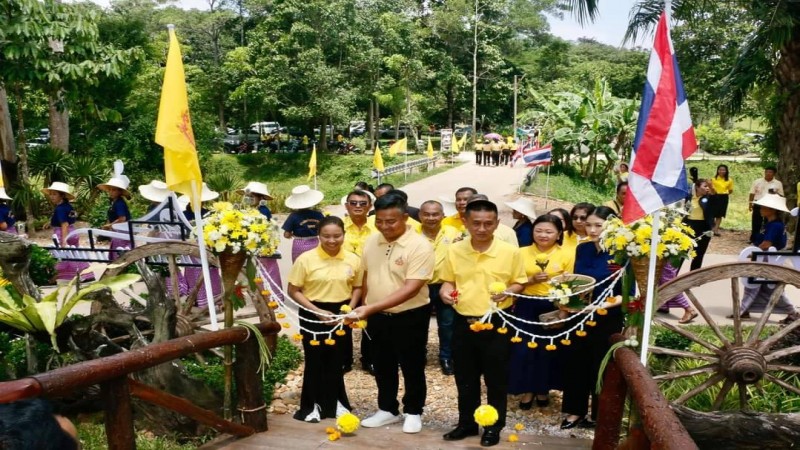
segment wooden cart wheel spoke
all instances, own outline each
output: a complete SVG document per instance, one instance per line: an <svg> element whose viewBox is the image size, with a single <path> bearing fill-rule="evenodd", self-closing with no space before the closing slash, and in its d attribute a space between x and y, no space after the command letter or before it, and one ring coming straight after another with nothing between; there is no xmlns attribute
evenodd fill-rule
<svg viewBox="0 0 800 450"><path fill-rule="evenodd" d="M175 255L170 255L168 258L168 264L170 281L173 299L177 308L180 310L181 304L180 300L179 279L179 274L180 274Z"/></svg>
<svg viewBox="0 0 800 450"><path fill-rule="evenodd" d="M800 352L800 345L796 345L798 346L793 346L781 349L776 350L772 352L767 353L764 357L767 362L787 356L795 354Z"/></svg>
<svg viewBox="0 0 800 450"><path fill-rule="evenodd" d="M675 380L676 379L690 377L701 374L706 373L714 372L718 370L718 364L710 364L702 366L693 369L654 376L653 378L657 381Z"/></svg>
<svg viewBox="0 0 800 450"><path fill-rule="evenodd" d="M721 407L727 395L735 384L732 380L726 379L716 397L712 406L712 410L719 410Z"/></svg>
<svg viewBox="0 0 800 450"><path fill-rule="evenodd" d="M706 381L681 395L678 399L675 400L675 403L681 405L701 392L720 382L725 378L722 374L717 373L710 376Z"/></svg>
<svg viewBox="0 0 800 450"><path fill-rule="evenodd" d="M729 348L731 345L730 341L722 332L716 322L694 294L691 289L687 288L684 292L699 313L704 319L705 321L711 328L721 343L722 348Z"/></svg>
<svg viewBox="0 0 800 450"><path fill-rule="evenodd" d="M653 322L666 328L708 349L716 354L722 354L722 349L712 344L695 334L683 328L674 325L661 319L655 318Z"/></svg>
<svg viewBox="0 0 800 450"><path fill-rule="evenodd" d="M748 409L748 402L747 385L744 383L737 383L738 392L739 406L742 411Z"/></svg>
<svg viewBox="0 0 800 450"><path fill-rule="evenodd" d="M651 346L649 349L650 353L680 357L692 359L698 359L716 363L719 362L719 357L714 354L693 352L682 350L666 348L655 346Z"/></svg>
<svg viewBox="0 0 800 450"><path fill-rule="evenodd" d="M800 395L800 388L790 384L770 374L765 374L764 377L768 380L775 384L780 386L784 389L792 392L796 394L796 395Z"/></svg>
<svg viewBox="0 0 800 450"><path fill-rule="evenodd" d="M765 310L752 330L747 340L746 345L752 345L757 341L765 325L775 306L779 300L785 289L786 283L777 283L777 284L770 298Z"/></svg>
<svg viewBox="0 0 800 450"><path fill-rule="evenodd" d="M760 342L757 348L759 351L763 352L770 348L777 342L800 327L800 320L796 320L780 329L779 331L766 339Z"/></svg>
<svg viewBox="0 0 800 450"><path fill-rule="evenodd" d="M734 345L741 345L743 341L742 332L742 325L741 312L739 278L731 278L731 290L732 304L734 327Z"/></svg>
<svg viewBox="0 0 800 450"><path fill-rule="evenodd" d="M767 371L779 371L795 373L800 373L800 367L782 364L767 364Z"/></svg>

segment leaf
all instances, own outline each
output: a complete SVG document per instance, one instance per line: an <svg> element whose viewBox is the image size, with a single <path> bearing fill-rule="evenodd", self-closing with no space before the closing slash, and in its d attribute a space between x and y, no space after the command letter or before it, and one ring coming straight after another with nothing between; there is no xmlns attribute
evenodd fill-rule
<svg viewBox="0 0 800 450"><path fill-rule="evenodd" d="M110 288L112 292L118 292L132 285L140 280L141 276L137 274L123 274L116 276L102 279L96 282L95 285L101 285L106 286Z"/></svg>
<svg viewBox="0 0 800 450"><path fill-rule="evenodd" d="M31 332L36 330L31 326L29 321L18 311L10 310L4 308L0 308L0 322L17 329L26 332Z"/></svg>
<svg viewBox="0 0 800 450"><path fill-rule="evenodd" d="M31 324L36 330L45 330L45 326L36 308L37 303L35 299L25 294L23 297L24 306L21 311L24 316ZM55 306L55 304L51 302L46 303Z"/></svg>
<svg viewBox="0 0 800 450"><path fill-rule="evenodd" d="M57 305L53 302L41 302L34 305L40 318L44 325L44 329L50 334L53 347L58 353L59 351L56 341L56 337L55 333L57 317Z"/></svg>
<svg viewBox="0 0 800 450"><path fill-rule="evenodd" d="M255 258L249 258L247 262L246 269L246 274L250 290L256 293L259 288L254 280L256 277L256 268L254 262Z"/></svg>
<svg viewBox="0 0 800 450"><path fill-rule="evenodd" d="M102 279L81 290L70 297L58 311L56 322L56 326L59 326L66 318L74 307L87 295L105 288L109 288L113 292L117 292L135 283L141 279L141 276L137 274L124 274L118 276Z"/></svg>

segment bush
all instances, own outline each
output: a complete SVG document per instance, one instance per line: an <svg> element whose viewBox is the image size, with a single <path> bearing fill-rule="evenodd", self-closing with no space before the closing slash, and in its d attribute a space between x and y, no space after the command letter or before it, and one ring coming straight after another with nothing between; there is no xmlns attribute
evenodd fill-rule
<svg viewBox="0 0 800 450"><path fill-rule="evenodd" d="M52 281L56 274L56 270L55 268L57 261L48 251L35 244L31 246L31 256L30 260L29 273L34 283L38 286L43 286L53 284Z"/></svg>
<svg viewBox="0 0 800 450"><path fill-rule="evenodd" d="M33 341L33 352L37 360L37 367L34 373L28 373L27 367L26 338L17 334L13 329L7 332L0 332L0 381L7 381L46 371L48 363L54 354L52 347L39 341Z"/></svg>
<svg viewBox="0 0 800 450"><path fill-rule="evenodd" d="M713 123L706 125L701 125L696 128L696 135L699 143L700 149L708 153L715 154L733 154L749 152L756 150L753 140L741 131L737 130L725 129Z"/></svg>
<svg viewBox="0 0 800 450"><path fill-rule="evenodd" d="M279 336L276 351L271 360L264 379L263 392L267 402L271 401L276 383L284 382L289 371L296 369L302 360L302 353L299 348L292 344L286 336ZM201 380L214 391L222 393L224 389L224 367L221 360L216 358L209 358L205 364L198 363L195 359L185 358L183 361L189 373L194 377Z"/></svg>

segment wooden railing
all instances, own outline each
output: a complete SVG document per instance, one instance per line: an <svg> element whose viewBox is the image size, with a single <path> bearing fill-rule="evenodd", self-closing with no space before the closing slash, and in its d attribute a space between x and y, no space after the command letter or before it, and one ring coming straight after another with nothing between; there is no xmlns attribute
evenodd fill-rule
<svg viewBox="0 0 800 450"><path fill-rule="evenodd" d="M77 389L99 384L104 407L108 448L112 450L127 450L136 448L131 400L131 395L144 401L179 413L219 431L242 437L267 430L266 406L259 372L259 350L257 341L248 328L234 327L229 329L192 335L171 340L103 358L79 363L21 379L0 383L0 403L7 403L27 398L38 397L53 398L72 393ZM234 365L234 376L242 424L235 423L224 419L213 412L202 408L183 398L172 395L129 378L130 374L162 364L184 356L226 345L236 345L236 359ZM276 335L280 330L279 323L263 323L256 325L263 335Z"/></svg>
<svg viewBox="0 0 800 450"><path fill-rule="evenodd" d="M690 450L699 449L675 414L650 373L640 362L639 355L626 346L615 350L614 357L607 366L600 395L598 417L592 450L613 450L618 448L633 449ZM640 420L640 426L632 427L624 443L620 444L620 434L626 399L629 390L631 399ZM611 343L624 341L623 335L616 334L611 337Z"/></svg>

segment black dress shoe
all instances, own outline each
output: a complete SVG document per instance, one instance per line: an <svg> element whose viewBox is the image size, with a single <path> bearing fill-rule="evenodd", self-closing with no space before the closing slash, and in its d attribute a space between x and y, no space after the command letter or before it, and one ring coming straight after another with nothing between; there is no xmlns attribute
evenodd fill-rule
<svg viewBox="0 0 800 450"><path fill-rule="evenodd" d="M362 363L362 370L363 370L369 373L374 376L376 375L376 372L374 364L370 363Z"/></svg>
<svg viewBox="0 0 800 450"><path fill-rule="evenodd" d="M452 361L450 360L441 360L440 362L442 373L447 376L451 376L454 375L454 371Z"/></svg>
<svg viewBox="0 0 800 450"><path fill-rule="evenodd" d="M344 365L343 368L343 373L347 373L353 370L352 365Z"/></svg>
<svg viewBox="0 0 800 450"><path fill-rule="evenodd" d="M522 410L529 410L531 409L533 404L533 400L526 402L524 402L520 401L519 405L519 409Z"/></svg>
<svg viewBox="0 0 800 450"><path fill-rule="evenodd" d="M493 446L498 444L500 439L500 430L492 429L486 429L483 434L481 440L480 445L484 447L488 447Z"/></svg>
<svg viewBox="0 0 800 450"><path fill-rule="evenodd" d="M455 429L443 435L443 439L447 441L452 441L461 440L467 437L474 436L478 436L479 430L477 426L466 426L458 425Z"/></svg>
<svg viewBox="0 0 800 450"><path fill-rule="evenodd" d="M565 418L562 422L560 426L561 429L571 429L577 427L584 421L585 421L585 418L581 418L577 419L574 421L569 421Z"/></svg>
<svg viewBox="0 0 800 450"><path fill-rule="evenodd" d="M592 420L587 417L581 421L578 425L579 428L588 429L594 429L596 426L596 421Z"/></svg>

